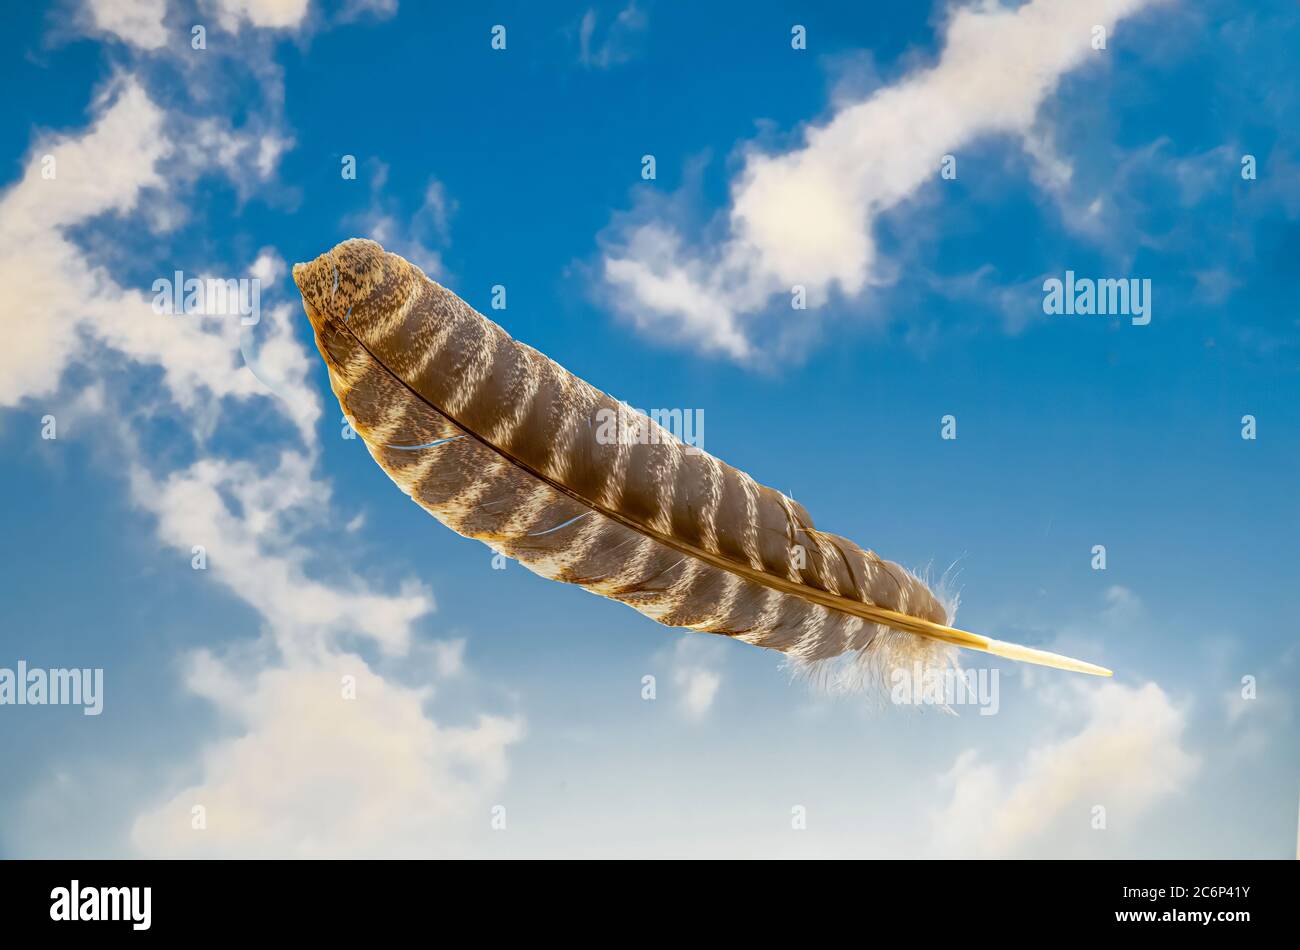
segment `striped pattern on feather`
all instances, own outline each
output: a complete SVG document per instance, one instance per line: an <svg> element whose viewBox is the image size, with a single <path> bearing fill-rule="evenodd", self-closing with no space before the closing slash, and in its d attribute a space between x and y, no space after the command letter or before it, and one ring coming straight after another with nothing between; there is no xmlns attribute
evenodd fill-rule
<svg viewBox="0 0 1300 950"><path fill-rule="evenodd" d="M545 576L627 604L662 624L729 636L811 663L853 653L881 670L900 664L949 665L959 631L948 629L946 609L918 577L843 538L819 531L801 505L704 452L692 450L647 416L634 416L648 437L602 441L595 436L601 420L628 408L507 333L409 262L368 240L352 239L293 271L340 406L372 455L400 488L443 523Z"/></svg>

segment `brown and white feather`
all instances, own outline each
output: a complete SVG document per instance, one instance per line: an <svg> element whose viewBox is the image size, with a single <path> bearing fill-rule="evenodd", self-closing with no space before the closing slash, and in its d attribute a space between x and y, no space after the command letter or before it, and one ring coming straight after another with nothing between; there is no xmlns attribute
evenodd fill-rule
<svg viewBox="0 0 1300 950"><path fill-rule="evenodd" d="M951 644L891 628L853 613L853 604L882 608L941 625L951 620L943 604L917 576L841 537L819 531L802 505L706 453L692 451L650 418L634 419L654 436L643 440L597 440L601 420L629 409L506 332L410 263L369 240L353 239L293 271L333 388L348 421L392 480L425 510L461 535L476 539L539 574L629 605L659 623L727 636L781 652L803 665L849 655L878 671L919 662L927 667L952 665Z"/></svg>

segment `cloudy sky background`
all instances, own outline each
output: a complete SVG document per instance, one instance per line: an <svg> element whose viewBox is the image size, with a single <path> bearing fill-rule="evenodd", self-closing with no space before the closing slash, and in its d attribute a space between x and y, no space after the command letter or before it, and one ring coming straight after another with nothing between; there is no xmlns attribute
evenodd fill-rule
<svg viewBox="0 0 1300 950"><path fill-rule="evenodd" d="M1295 3L1034 0L1026 4L743 4L475 5L436 13L392 0L93 0L11 10L5 33L0 278L10 291L0 311L0 443L6 499L0 666L104 667L105 710L0 706L0 856L718 855L1291 857L1300 795L1295 474L1300 458L1300 328L1293 275L1300 248L1300 90L1292 64L1300 23ZM624 607L507 567L414 508L343 429L286 268L358 234L404 254L524 340L633 406L704 409L707 450L796 497L827 527L919 570L956 571L961 627L1090 659L1117 670L1108 682L1000 663L999 713L915 711L794 682L776 654L661 628ZM1152 322L1042 315L1042 281L1069 268L1083 276L1152 279ZM155 314L150 285L174 272L262 279L262 322ZM809 310L789 309L794 283L808 288ZM494 284L508 287L507 310L488 309ZM943 415L957 417L958 439L940 440ZM807 27L807 50L791 49L792 25ZM1258 439L1240 438L1244 414L1258 419ZM940 178L942 156L956 156L957 179ZM40 438L45 415L57 417L58 440ZM193 545L207 549L207 571L191 569ZM1091 569L1095 544L1107 546L1107 570ZM493 25L506 26L506 50L491 49Z"/></svg>

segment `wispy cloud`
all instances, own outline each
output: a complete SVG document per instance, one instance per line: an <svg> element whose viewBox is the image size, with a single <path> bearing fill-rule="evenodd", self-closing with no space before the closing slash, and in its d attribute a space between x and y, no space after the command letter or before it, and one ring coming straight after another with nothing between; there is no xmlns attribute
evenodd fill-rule
<svg viewBox="0 0 1300 950"><path fill-rule="evenodd" d="M626 7L620 10L608 24L602 24L600 16L595 8L589 8L583 15L578 25L579 59L583 65L591 68L604 69L630 60L634 54L633 46L638 36L648 28L649 16L632 0Z"/></svg>
<svg viewBox="0 0 1300 950"><path fill-rule="evenodd" d="M677 640L668 656L671 673L671 683L676 707L686 718L696 720L704 718L712 708L722 683L721 665L722 661L721 644L701 635L685 635Z"/></svg>
<svg viewBox="0 0 1300 950"><path fill-rule="evenodd" d="M813 323L789 317L792 288L803 287L812 310L837 293L851 298L890 280L874 236L877 219L916 194L926 181L937 180L941 160L986 135L1024 137L1033 129L1038 110L1066 73L1106 57L1092 46L1095 26L1111 30L1118 21L1144 7L1149 0L1113 0L1085 5L1063 0L1034 0L1015 8L984 4L955 9L947 23L942 50L935 65L917 68L862 99L841 105L828 121L807 127L800 146L784 153L747 149L740 172L732 179L730 207L693 243L666 206L653 205L619 220L602 236L604 280L612 291L608 299L648 333L678 334L702 349L743 361L760 359L798 347Z"/></svg>
<svg viewBox="0 0 1300 950"><path fill-rule="evenodd" d="M450 244L450 220L456 209L456 204L438 178L430 177L425 184L421 203L412 213L405 212L398 201L386 192L390 167L381 161L375 160L367 164L370 187L370 202L366 209L347 218L344 223L359 235L377 241L387 249L400 254L419 266L430 276L439 280L446 280L447 273L442 255Z"/></svg>
<svg viewBox="0 0 1300 950"><path fill-rule="evenodd" d="M166 45L169 35L164 23L166 11L166 0L87 0L85 9L89 16L88 30L98 33L104 33L144 50L157 49Z"/></svg>
<svg viewBox="0 0 1300 950"><path fill-rule="evenodd" d="M294 29L300 26L307 17L311 0L215 0L214 7L222 27L230 32L237 32L245 23L255 28L284 29Z"/></svg>
<svg viewBox="0 0 1300 950"><path fill-rule="evenodd" d="M137 818L131 836L142 854L181 857L418 857L453 852L463 836L469 816L477 812L484 827L490 816L483 797L501 786L507 772L506 751L524 733L521 719L481 715L471 726L441 727L423 712L429 690L400 686L376 674L358 655L329 653L284 667L266 667L247 677L201 652L192 660L187 683L236 723L241 735L212 745L203 753L203 779Z"/></svg>
<svg viewBox="0 0 1300 950"><path fill-rule="evenodd" d="M1155 682L1132 688L1115 682L1096 685L1073 682L1062 707L1070 713L1067 721L1084 724L1031 746L1020 760L999 765L986 761L974 748L961 753L941 782L951 797L933 818L935 848L942 854L1001 858L1032 853L1059 853L1062 847L1090 841L1098 843L1083 852L1105 854L1115 835L1133 831L1140 816L1157 804L1184 789L1199 767L1199 758L1185 748L1186 715Z"/></svg>
<svg viewBox="0 0 1300 950"><path fill-rule="evenodd" d="M57 403L98 424L76 427L125 478L132 503L152 516L165 554L188 562L201 546L206 577L257 611L261 625L223 654L201 649L186 659L185 685L237 725L237 734L213 737L189 769L164 776L148 801L137 802L132 839L141 854L406 854L426 852L503 780L507 748L522 736L523 717L479 714L468 725L442 726L428 714L429 689L400 684L381 664L416 654L416 626L435 606L426 586L411 580L387 591L358 575L318 539L348 519L333 517L330 484L318 474L320 397L308 380L311 360L291 328L299 305L278 295L286 266L275 248L263 247L239 272L266 283L266 307L255 330L257 376L244 363L239 319L162 315L152 307L152 292L117 273L172 275L173 260L160 260L154 237L183 221L196 183L214 177L250 196L273 185L280 152L293 144L281 118L279 77L258 72L252 86L270 99L254 130L235 129L222 97L194 100L168 87L172 73L143 58L120 71L95 97L86 129L43 136L31 146L22 178L0 194L0 277L29 290L0 314L12 343L0 355L0 408ZM257 425L284 428L279 450L269 456L241 439L250 422L241 405L258 403ZM452 202L435 181L425 193L422 212L429 235L445 235ZM299 7L240 3L238 13L252 24L302 22ZM447 679L465 671L463 640L435 645L430 670ZM130 47L150 56L143 13L132 21L120 6L105 22L136 36ZM194 57L186 81L200 89L236 59ZM212 819L205 836L190 825L194 803L207 804ZM195 277L226 268L186 261ZM341 677L350 676L356 699L341 693ZM166 431L166 451L157 451L159 431Z"/></svg>

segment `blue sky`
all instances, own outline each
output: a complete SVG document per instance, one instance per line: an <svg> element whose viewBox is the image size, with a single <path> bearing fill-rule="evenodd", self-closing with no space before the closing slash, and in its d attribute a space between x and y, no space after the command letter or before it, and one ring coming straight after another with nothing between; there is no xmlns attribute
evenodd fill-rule
<svg viewBox="0 0 1300 950"><path fill-rule="evenodd" d="M1286 857L1294 853L1300 780L1295 589L1300 343L1294 284L1300 198L1295 4L1102 2L1094 5L799 4L467 5L435 14L413 3L96 0L14 11L5 35L3 115L0 272L15 290L3 311L11 344L0 358L0 439L7 506L0 666L103 667L103 715L58 706L0 706L0 854L7 855L685 855ZM826 527L916 570L958 571L959 627L1100 662L1117 672L1109 683L965 655L967 667L999 670L998 713L904 709L872 695L829 695L792 676L778 654L658 626L625 607L490 561L491 553L421 513L347 438L287 268L355 235L380 240L574 373L636 406L703 410L707 451L796 497ZM175 272L262 280L262 322L242 332L233 318L154 314L151 283ZM1044 315L1042 282L1065 274L1152 281L1152 318ZM792 282L808 287L809 309L789 308ZM508 288L506 310L489 309L494 284Z"/></svg>

